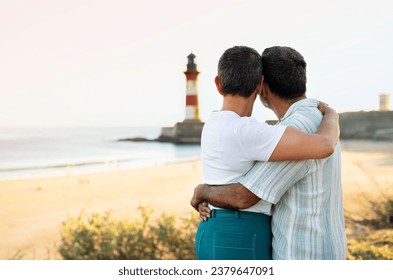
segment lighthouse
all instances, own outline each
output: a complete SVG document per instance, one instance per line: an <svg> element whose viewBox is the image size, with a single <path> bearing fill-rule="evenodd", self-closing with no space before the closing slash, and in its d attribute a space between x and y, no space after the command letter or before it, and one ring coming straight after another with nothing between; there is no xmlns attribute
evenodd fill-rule
<svg viewBox="0 0 393 280"><path fill-rule="evenodd" d="M185 103L186 107L185 118L182 122L178 122L172 127L162 127L161 134L157 140L161 142L170 142L178 144L200 144L202 130L204 123L200 121L199 112L198 92L197 81L198 75L201 73L197 71L197 66L194 61L196 56L192 53L187 56L188 59L187 68L184 73L186 77L186 101Z"/></svg>
<svg viewBox="0 0 393 280"><path fill-rule="evenodd" d="M197 80L199 73L197 69L197 65L195 64L194 60L196 56L192 53L187 56L188 60L187 69L184 73L186 77L186 108L185 121L200 121L199 115L199 111L198 92Z"/></svg>

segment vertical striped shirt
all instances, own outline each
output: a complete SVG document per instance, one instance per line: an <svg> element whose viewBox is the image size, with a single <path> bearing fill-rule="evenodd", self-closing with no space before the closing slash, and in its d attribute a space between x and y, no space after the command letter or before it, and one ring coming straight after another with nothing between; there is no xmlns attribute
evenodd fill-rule
<svg viewBox="0 0 393 280"><path fill-rule="evenodd" d="M262 199L274 204L272 215L273 249L273 259L346 259L346 242L342 193L340 144L338 144L333 155L325 159L319 160L288 161L280 162L257 162L253 168L239 180L243 185ZM293 104L289 109L282 120L283 125L296 128L307 133L315 133L322 120L322 115L317 108L318 102L314 99L304 99Z"/></svg>

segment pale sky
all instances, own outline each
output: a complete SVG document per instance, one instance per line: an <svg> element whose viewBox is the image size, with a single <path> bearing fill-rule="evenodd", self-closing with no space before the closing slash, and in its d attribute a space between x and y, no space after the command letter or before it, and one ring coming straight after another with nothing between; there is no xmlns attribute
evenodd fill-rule
<svg viewBox="0 0 393 280"><path fill-rule="evenodd" d="M93 0L0 0L0 127L91 126L167 126L183 120L185 115L185 77L183 73L186 67L187 55L192 51L195 55L200 74L198 87L202 120L206 120L211 111L221 109L221 99L213 83L219 57L228 48L238 45L250 46L261 52L264 48L276 45L293 47L305 57L307 63L308 85L307 95L327 102L339 112L365 110L377 110L379 106L379 94L386 92L393 96L393 5L391 0L348 0L326 1L304 0L293 1L261 0L218 0L198 0L194 1L174 0L159 1ZM274 114L257 102L252 115L261 121L274 118Z"/></svg>

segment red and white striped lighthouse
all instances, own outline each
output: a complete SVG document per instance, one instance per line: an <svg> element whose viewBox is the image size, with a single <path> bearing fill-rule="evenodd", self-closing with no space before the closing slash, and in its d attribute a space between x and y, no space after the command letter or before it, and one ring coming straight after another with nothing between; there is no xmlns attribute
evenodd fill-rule
<svg viewBox="0 0 393 280"><path fill-rule="evenodd" d="M198 93L197 82L197 78L200 72L197 71L197 66L194 62L195 55L192 52L188 57L187 69L184 73L186 76L186 109L185 120L191 120L200 121L199 114Z"/></svg>
<svg viewBox="0 0 393 280"><path fill-rule="evenodd" d="M186 111L185 120L181 122L177 122L174 127L166 127L162 128L161 134L157 140L163 142L168 142L186 144L200 144L202 131L204 124L200 119L199 114L198 94L197 83L197 77L201 73L197 71L197 66L194 62L195 55L191 53L188 57L187 69L184 73L186 76Z"/></svg>

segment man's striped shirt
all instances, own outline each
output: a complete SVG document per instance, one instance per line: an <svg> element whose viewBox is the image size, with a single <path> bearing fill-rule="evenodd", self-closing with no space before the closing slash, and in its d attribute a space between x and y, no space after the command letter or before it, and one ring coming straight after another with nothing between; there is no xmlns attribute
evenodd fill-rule
<svg viewBox="0 0 393 280"><path fill-rule="evenodd" d="M258 162L239 182L262 199L274 204L272 215L273 247L273 259L346 259L346 242L343 207L341 173L341 164L340 145L338 144L333 155L325 159L319 160L288 161L282 162ZM315 133L322 120L322 113L317 109L318 101L314 99L304 99L293 104L289 109L282 120L282 124L289 127L293 127L308 133Z"/></svg>

